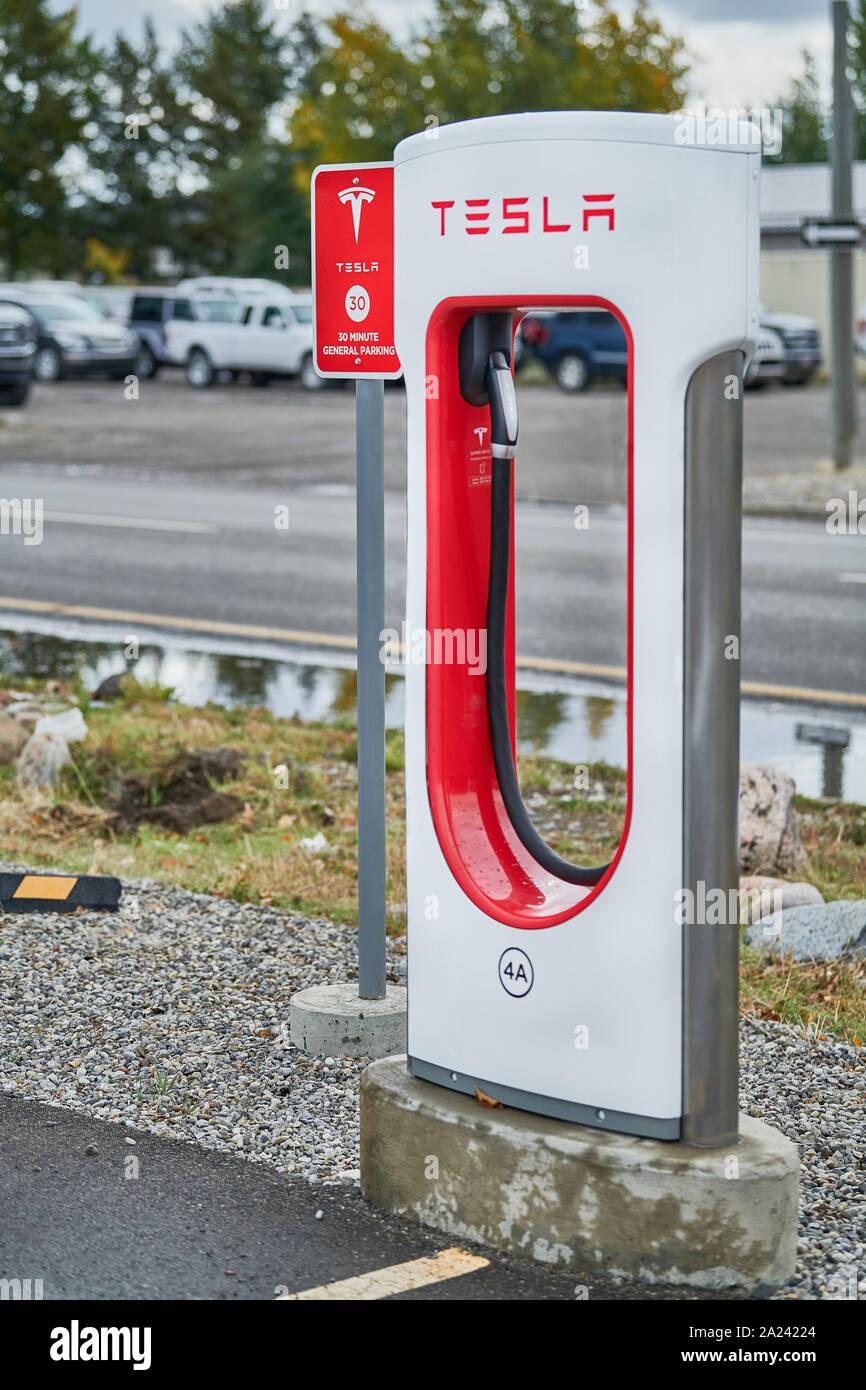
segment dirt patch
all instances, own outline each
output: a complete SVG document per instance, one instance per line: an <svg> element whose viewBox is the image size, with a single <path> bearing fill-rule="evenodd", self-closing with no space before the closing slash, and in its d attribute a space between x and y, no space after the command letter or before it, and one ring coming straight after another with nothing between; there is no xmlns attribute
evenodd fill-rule
<svg viewBox="0 0 866 1390"><path fill-rule="evenodd" d="M181 755L165 775L152 777L129 776L116 780L109 789L106 804L112 815L111 826L120 831L134 830L140 823L149 823L182 833L198 826L230 820L244 809L244 802L236 796L216 789L213 783L231 780L237 776L244 761L242 753L222 747L210 750L201 749Z"/></svg>

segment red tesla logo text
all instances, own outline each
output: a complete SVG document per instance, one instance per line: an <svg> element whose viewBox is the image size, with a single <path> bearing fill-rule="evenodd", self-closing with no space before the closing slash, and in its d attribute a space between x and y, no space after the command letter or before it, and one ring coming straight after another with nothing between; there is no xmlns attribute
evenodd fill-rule
<svg viewBox="0 0 866 1390"><path fill-rule="evenodd" d="M540 223L541 233L562 233L572 230L572 221L557 219L551 209L551 197L543 196L540 209L534 207L529 196L507 196L500 199L476 198L463 200L463 212L450 213L456 206L456 199L431 200L431 207L439 213L439 234L443 237L457 225L469 236L483 236L494 230L504 234L527 234ZM615 224L614 193L582 194L582 205L578 210L578 220L581 231L588 232L591 219L599 219L607 230L613 231Z"/></svg>

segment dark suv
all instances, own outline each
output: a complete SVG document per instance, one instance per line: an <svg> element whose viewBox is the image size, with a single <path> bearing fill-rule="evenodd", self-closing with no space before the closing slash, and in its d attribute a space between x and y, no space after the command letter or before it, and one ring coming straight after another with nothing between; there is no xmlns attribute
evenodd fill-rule
<svg viewBox="0 0 866 1390"><path fill-rule="evenodd" d="M125 327L108 319L79 295L66 292L43 292L11 287L2 290L2 297L28 311L38 325L37 349L34 364L36 382L49 383L68 377L103 375L119 380L135 370L138 342L136 336Z"/></svg>
<svg viewBox="0 0 866 1390"><path fill-rule="evenodd" d="M137 371L140 377L154 377L166 360L164 327L171 318L189 321L196 319L197 315L190 297L176 296L172 290L162 291L135 292L130 308L129 325L138 335L140 343Z"/></svg>
<svg viewBox="0 0 866 1390"><path fill-rule="evenodd" d="M38 326L33 316L26 308L10 301L0 300L0 406L21 406L27 401L32 381L38 331Z"/></svg>
<svg viewBox="0 0 866 1390"><path fill-rule="evenodd" d="M520 326L521 358L523 362L536 358L544 364L562 390L572 393L586 389L594 378L612 377L626 383L628 370L628 347L624 329L614 315L605 310L590 309L526 315Z"/></svg>

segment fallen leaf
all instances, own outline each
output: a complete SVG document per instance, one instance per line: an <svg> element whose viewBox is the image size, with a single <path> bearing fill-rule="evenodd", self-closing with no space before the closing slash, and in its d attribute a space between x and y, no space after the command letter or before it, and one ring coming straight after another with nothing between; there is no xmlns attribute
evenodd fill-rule
<svg viewBox="0 0 866 1390"><path fill-rule="evenodd" d="M780 1021L780 1014L765 1003L758 1003L755 1008L755 1012L758 1017L765 1020L774 1021Z"/></svg>
<svg viewBox="0 0 866 1390"><path fill-rule="evenodd" d="M504 1108L503 1104L499 1101L492 1098L484 1093L476 1086L475 1089L475 1098L477 1103L484 1108L500 1109Z"/></svg>

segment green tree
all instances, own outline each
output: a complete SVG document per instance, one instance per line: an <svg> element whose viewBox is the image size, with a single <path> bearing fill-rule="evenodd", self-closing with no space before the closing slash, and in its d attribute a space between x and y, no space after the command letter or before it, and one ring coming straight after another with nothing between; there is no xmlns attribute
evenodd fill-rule
<svg viewBox="0 0 866 1390"><path fill-rule="evenodd" d="M683 47L681 39L667 36L644 2L638 0L629 23L619 17L608 0L599 0L582 10L568 0L438 0L435 12L422 37L420 58L429 92L429 107L443 122L521 110L600 109L662 112L680 109L685 97Z"/></svg>
<svg viewBox="0 0 866 1390"><path fill-rule="evenodd" d="M857 0L850 6L849 37L849 69L851 77L855 117L855 158L866 159L866 0Z"/></svg>
<svg viewBox="0 0 866 1390"><path fill-rule="evenodd" d="M828 157L829 115L821 96L814 56L804 49L802 74L793 80L788 93L776 99L775 108L782 110L782 144L779 154L765 157L769 163L805 163L824 162Z"/></svg>
<svg viewBox="0 0 866 1390"><path fill-rule="evenodd" d="M284 140L268 137L247 149L238 164L214 175L209 196L212 204L233 211L232 234L226 239L225 252L219 267L227 274L242 276L260 276L298 286L310 284L310 230L307 193L299 186L294 160Z"/></svg>
<svg viewBox="0 0 866 1390"><path fill-rule="evenodd" d="M191 155L206 170L242 156L248 148L265 138L279 106L287 99L289 86L287 61L289 45L286 36L275 29L275 9L264 0L229 0L191 31L184 34L173 68L188 94L194 123L187 133Z"/></svg>
<svg viewBox="0 0 866 1390"><path fill-rule="evenodd" d="M212 13L183 38L173 67L190 116L185 132L186 152L200 186L183 227L182 256L190 264L230 274L241 263L262 265L262 248L283 216L291 225L272 244L290 244L296 214L290 152L284 147L285 179L278 174L276 142L285 135L289 80L289 39L275 26L276 10L264 0L233 0ZM273 271L274 254L271 248L268 266Z"/></svg>
<svg viewBox="0 0 866 1390"><path fill-rule="evenodd" d="M305 75L290 125L292 145L301 157L300 176L308 188L311 170L320 162L359 162L391 158L397 141L424 125L426 94L432 80L426 79L414 55L403 50L379 23L362 14L359 20L341 12L324 24L318 54Z"/></svg>
<svg viewBox="0 0 866 1390"><path fill-rule="evenodd" d="M436 0L433 15L403 48L369 15L336 14L320 28L318 53L308 44L311 60L291 122L291 135L307 173L315 162L389 158L398 140L429 125L518 110L607 109L674 111L684 104L687 67L681 39L666 34L642 0L638 2L629 22L620 18L609 0L598 0L584 12L570 0Z"/></svg>
<svg viewBox="0 0 866 1390"><path fill-rule="evenodd" d="M128 253L127 274L145 281L153 276L155 251L162 246L175 250L182 241L187 199L179 187L184 177L191 178L192 164L189 154L187 132L191 122L190 110L180 95L173 65L162 56L152 21L146 19L140 44L118 33L110 50L103 55L97 128L88 146L88 159L96 174L94 192L87 206L92 228L108 247Z"/></svg>
<svg viewBox="0 0 866 1390"><path fill-rule="evenodd" d="M80 145L93 110L96 58L87 40L75 39L76 12L72 9L58 15L50 9L48 0L0 0L0 254L6 261L6 273L12 275L25 268L67 269L81 255L74 214L70 213L68 197L73 178L70 160Z"/></svg>

